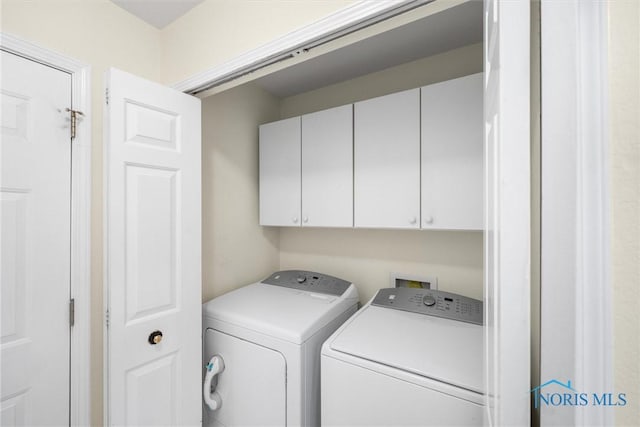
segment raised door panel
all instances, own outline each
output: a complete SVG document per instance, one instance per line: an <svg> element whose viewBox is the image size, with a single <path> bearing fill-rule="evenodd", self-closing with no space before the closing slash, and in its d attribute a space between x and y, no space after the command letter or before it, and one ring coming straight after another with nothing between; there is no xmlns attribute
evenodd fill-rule
<svg viewBox="0 0 640 427"><path fill-rule="evenodd" d="M351 104L302 116L301 122L302 144L302 225L322 227L353 227L353 108Z"/></svg>
<svg viewBox="0 0 640 427"><path fill-rule="evenodd" d="M300 116L276 122L261 125L259 129L259 171L260 180L259 184L260 202L260 224L267 226L300 226L301 194L301 161Z"/></svg>
<svg viewBox="0 0 640 427"><path fill-rule="evenodd" d="M424 87L421 94L421 122L422 166L421 170L422 190L422 229L448 229L481 230L483 225L483 75L480 73Z"/></svg>
<svg viewBox="0 0 640 427"><path fill-rule="evenodd" d="M143 426L177 425L178 406L180 402L178 392L179 388L178 379L179 359L180 353L174 352L127 371L125 391L129 401L126 414L126 425ZM148 399L151 395L154 399Z"/></svg>
<svg viewBox="0 0 640 427"><path fill-rule="evenodd" d="M179 170L128 165L125 167L126 203L126 223L127 233L125 250L127 254L126 277L126 294L127 320L131 321L156 313L176 308L178 286L177 267L177 209L176 202L179 196Z"/></svg>
<svg viewBox="0 0 640 427"><path fill-rule="evenodd" d="M356 103L354 107L354 226L359 227L398 228L415 229L420 227L420 141L419 88Z"/></svg>
<svg viewBox="0 0 640 427"><path fill-rule="evenodd" d="M211 329L206 329L204 338L205 342L205 353L208 362L210 357L216 355L222 358L225 367L213 384L221 400L221 406L215 412L205 406L203 420L205 425L240 426L287 426L286 413L286 401L287 397L286 386L287 371L284 356L275 350Z"/></svg>

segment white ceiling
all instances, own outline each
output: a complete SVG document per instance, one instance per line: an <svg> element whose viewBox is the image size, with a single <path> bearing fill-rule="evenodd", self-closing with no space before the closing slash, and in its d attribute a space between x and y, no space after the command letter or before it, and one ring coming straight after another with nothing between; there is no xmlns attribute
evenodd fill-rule
<svg viewBox="0 0 640 427"><path fill-rule="evenodd" d="M255 81L265 89L278 97L287 97L343 81L460 47L481 42L483 38L483 3L479 1L470 1L460 5L426 17L403 26L388 31L262 77Z"/></svg>
<svg viewBox="0 0 640 427"><path fill-rule="evenodd" d="M183 15L204 0L111 0L112 2L141 19L159 29L163 28Z"/></svg>

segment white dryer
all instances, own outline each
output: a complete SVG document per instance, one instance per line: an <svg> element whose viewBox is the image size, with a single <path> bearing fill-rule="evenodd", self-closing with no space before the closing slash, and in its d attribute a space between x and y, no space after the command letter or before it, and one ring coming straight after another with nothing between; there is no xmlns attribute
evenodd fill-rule
<svg viewBox="0 0 640 427"><path fill-rule="evenodd" d="M383 289L326 341L322 349L322 426L405 426L482 425L483 407L483 363L482 302L451 293L426 289L391 288Z"/></svg>
<svg viewBox="0 0 640 427"><path fill-rule="evenodd" d="M203 344L205 366L203 386L203 426L318 426L320 418L320 352L322 344L336 329L357 310L358 296L355 286L347 281L323 274L305 271L282 271L273 274L261 282L242 287L203 304Z"/></svg>

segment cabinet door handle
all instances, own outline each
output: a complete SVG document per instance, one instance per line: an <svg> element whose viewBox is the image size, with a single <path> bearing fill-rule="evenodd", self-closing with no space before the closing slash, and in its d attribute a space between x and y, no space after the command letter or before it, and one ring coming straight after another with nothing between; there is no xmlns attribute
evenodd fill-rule
<svg viewBox="0 0 640 427"><path fill-rule="evenodd" d="M417 217L414 216L414 217L409 220L409 223L413 225L415 225L417 222Z"/></svg>
<svg viewBox="0 0 640 427"><path fill-rule="evenodd" d="M427 216L424 221L426 225L427 224L432 224L434 219L433 218L432 216Z"/></svg>
<svg viewBox="0 0 640 427"><path fill-rule="evenodd" d="M303 219L303 223L306 223L304 224L308 223L308 218L306 215Z"/></svg>
<svg viewBox="0 0 640 427"><path fill-rule="evenodd" d="M299 217L295 216L292 218L292 222L296 224L298 223L298 218Z"/></svg>

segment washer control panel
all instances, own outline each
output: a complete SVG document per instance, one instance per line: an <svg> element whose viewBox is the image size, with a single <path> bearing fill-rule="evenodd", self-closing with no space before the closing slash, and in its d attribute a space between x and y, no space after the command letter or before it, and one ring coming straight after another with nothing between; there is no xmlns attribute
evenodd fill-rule
<svg viewBox="0 0 640 427"><path fill-rule="evenodd" d="M261 282L265 284L280 286L305 291L338 296L343 294L351 284L350 282L331 276L309 271L295 270L287 270L274 273Z"/></svg>
<svg viewBox="0 0 640 427"><path fill-rule="evenodd" d="M428 315L439 317L481 325L483 324L483 302L478 300L451 293L441 291L426 289L400 288L385 288L378 291L371 305Z"/></svg>

